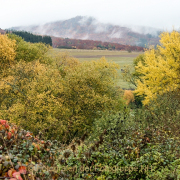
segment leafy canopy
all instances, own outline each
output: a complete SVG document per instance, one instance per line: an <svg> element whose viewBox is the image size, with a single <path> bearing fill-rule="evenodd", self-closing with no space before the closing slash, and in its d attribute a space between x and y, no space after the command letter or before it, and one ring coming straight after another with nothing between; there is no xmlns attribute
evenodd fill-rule
<svg viewBox="0 0 180 180"><path fill-rule="evenodd" d="M160 35L161 40L160 41L160 45L157 46L157 50L153 49L147 50L144 55L144 62L140 61L135 68L136 72L142 75L140 77L139 75L139 80L136 80L137 85L137 89L135 91L139 96L144 95L145 97L144 102L143 100L144 105L149 103L149 101L156 98L158 94L160 95L169 92L178 88L179 88L180 78L179 79L180 61L180 35L178 32L174 31L170 33L166 32L165 32Z"/></svg>
<svg viewBox="0 0 180 180"><path fill-rule="evenodd" d="M21 60L28 62L39 59L39 60L43 59L45 54L50 48L50 46L42 43L32 43L24 41L22 38L14 34L8 34L9 39L15 40L16 42L16 55L15 59L18 63Z"/></svg>
<svg viewBox="0 0 180 180"><path fill-rule="evenodd" d="M15 58L16 54L15 50L16 48L16 41L14 40L9 39L7 36L8 35L1 35L0 33L0 69L5 69L14 63Z"/></svg>

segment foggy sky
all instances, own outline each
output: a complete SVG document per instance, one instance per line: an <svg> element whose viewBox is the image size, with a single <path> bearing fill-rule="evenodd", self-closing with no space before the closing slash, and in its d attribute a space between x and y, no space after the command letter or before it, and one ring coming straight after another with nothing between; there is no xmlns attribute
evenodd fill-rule
<svg viewBox="0 0 180 180"><path fill-rule="evenodd" d="M137 25L142 26L146 26L158 28L165 30L174 30L172 29L180 30L180 0L0 0L0 28L4 29L16 26L36 25L54 21L63 20L71 18L79 15L84 16L90 16L94 17L99 21L105 23L110 23L120 25L131 25L135 27Z"/></svg>

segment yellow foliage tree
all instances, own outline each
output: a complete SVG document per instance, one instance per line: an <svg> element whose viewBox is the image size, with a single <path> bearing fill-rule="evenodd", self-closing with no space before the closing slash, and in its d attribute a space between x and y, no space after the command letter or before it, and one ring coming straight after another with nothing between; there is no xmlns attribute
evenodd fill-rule
<svg viewBox="0 0 180 180"><path fill-rule="evenodd" d="M145 97L144 102L143 100L144 105L148 104L150 100L155 100L157 96L157 94L161 95L165 93L176 89L179 88L180 78L179 79L180 67L180 34L175 31L170 32L172 33L165 32L160 35L160 45L157 46L157 50L153 49L147 50L144 55L144 62L143 64L141 60L136 67L135 65L135 69L137 73L141 74L141 76L139 76L139 80L136 81L137 85L137 89L134 91L139 95L144 95Z"/></svg>
<svg viewBox="0 0 180 180"><path fill-rule="evenodd" d="M42 131L47 128L49 132L56 134L62 134L64 126L58 126L60 128L54 128L54 126L57 126L57 119L55 118L56 112L60 113L62 117L66 110L62 105L63 101L59 98L56 97L58 93L62 93L62 79L57 69L50 69L45 65L39 63L39 61L32 62L26 63L21 61L8 70L7 74L3 77L1 77L0 86L0 90L1 98L0 96L1 107L0 116L3 118L15 123L36 134L40 131Z"/></svg>
<svg viewBox="0 0 180 180"><path fill-rule="evenodd" d="M78 66L74 69L68 71L68 72L64 78L64 93L62 97L66 106L70 111L70 117L73 117L68 120L71 127L76 122L76 131L81 134L85 129L89 128L92 124L95 118L100 117L102 112L109 111L117 111L122 108L123 102L120 97L117 93L115 89L114 83L115 77L116 79L118 65L114 63L107 62L105 58L101 58L99 61L83 62Z"/></svg>
<svg viewBox="0 0 180 180"><path fill-rule="evenodd" d="M16 41L14 40L9 39L7 36L8 35L1 35L0 33L0 69L5 69L14 63L14 60L16 55L15 51L16 47Z"/></svg>
<svg viewBox="0 0 180 180"><path fill-rule="evenodd" d="M69 70L71 71L75 69L79 64L80 66L80 64L79 60L71 56L66 52L61 52L63 53L58 53L53 57L52 68L57 68L59 71L62 77L65 77Z"/></svg>

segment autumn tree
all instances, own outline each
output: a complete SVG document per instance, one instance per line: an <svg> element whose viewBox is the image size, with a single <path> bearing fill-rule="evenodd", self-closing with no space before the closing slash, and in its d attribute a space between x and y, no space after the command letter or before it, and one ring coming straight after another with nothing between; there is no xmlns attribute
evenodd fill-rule
<svg viewBox="0 0 180 180"><path fill-rule="evenodd" d="M118 65L114 63L107 62L104 57L99 60L100 61L83 62L73 70L69 70L64 78L65 82L64 87L65 90L63 96L60 97L63 98L66 105L70 109L70 114L69 125L72 126L76 122L76 130L80 135L86 129L90 128L95 118L100 118L103 112L108 111L112 111L116 112L122 109L123 103L122 99L118 94L115 88L114 80L116 79Z"/></svg>
<svg viewBox="0 0 180 180"><path fill-rule="evenodd" d="M16 41L14 40L9 39L7 36L8 35L1 35L0 33L0 69L5 69L14 63L15 58L16 54Z"/></svg>
<svg viewBox="0 0 180 180"><path fill-rule="evenodd" d="M151 100L155 100L157 96L157 95L161 95L167 92L170 92L174 90L179 90L179 86L180 80L179 76L180 70L180 34L175 31L170 32L172 33L165 32L160 35L160 45L157 45L157 50L153 49L147 50L144 54L144 62L140 61L135 68L136 72L140 74L139 79L138 81L138 78L136 82L137 84L137 89L134 91L140 96L144 95L145 97L144 102L143 100L144 105L148 104Z"/></svg>
<svg viewBox="0 0 180 180"><path fill-rule="evenodd" d="M62 83L62 79L57 69L50 69L45 65L38 62L40 61L34 61L27 63L24 61L19 61L16 65L9 69L6 76L1 76L0 85L0 110L0 114L1 118L9 120L24 128L33 132L37 135L41 131L48 129L49 133L45 132L46 137L52 135L61 134L64 129L63 118L61 122L57 123L58 120L55 118L58 111L61 115L62 118L65 113L69 111L63 105L63 100L57 97L57 93L62 93L63 87Z"/></svg>
<svg viewBox="0 0 180 180"><path fill-rule="evenodd" d="M33 43L27 42L22 39L22 37L20 37L14 34L8 34L9 39L15 40L16 42L16 47L17 45L16 52L15 61L17 61L17 62L21 60L28 62L39 59L40 60L42 60L43 59L45 54L50 48L50 46L42 43Z"/></svg>

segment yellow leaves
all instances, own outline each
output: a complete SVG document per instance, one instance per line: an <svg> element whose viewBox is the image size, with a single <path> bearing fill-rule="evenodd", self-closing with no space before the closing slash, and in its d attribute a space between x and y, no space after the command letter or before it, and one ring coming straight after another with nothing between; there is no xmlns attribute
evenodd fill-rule
<svg viewBox="0 0 180 180"><path fill-rule="evenodd" d="M136 91L134 91L140 95L145 95L145 99L143 103L146 104L152 99L156 99L156 95L158 94L162 94L166 92L177 88L180 81L179 76L179 72L180 64L179 66L180 50L180 34L177 32L173 31L172 33L165 32L161 34L161 41L160 39L161 46L157 46L158 50L153 49L147 50L144 54L144 64L140 61L135 68L137 73L141 74L140 78L141 79L136 81L137 85L138 85Z"/></svg>
<svg viewBox="0 0 180 180"><path fill-rule="evenodd" d="M15 40L11 40L6 36L8 35L1 35L0 33L0 67L1 69L5 69L14 63L14 59L16 54L15 51L16 47L16 43Z"/></svg>
<svg viewBox="0 0 180 180"><path fill-rule="evenodd" d="M80 66L80 64L79 60L75 58L68 55L68 53L58 53L54 58L54 60L53 65L57 67L59 70L63 71L67 72L65 71L74 70L79 64Z"/></svg>
<svg viewBox="0 0 180 180"><path fill-rule="evenodd" d="M180 34L178 32L174 31L170 32L172 33L165 32L160 35L161 41L160 39L161 46L158 46L158 48L162 54L165 54L167 56L175 55L177 58L178 54L176 53L180 52Z"/></svg>

